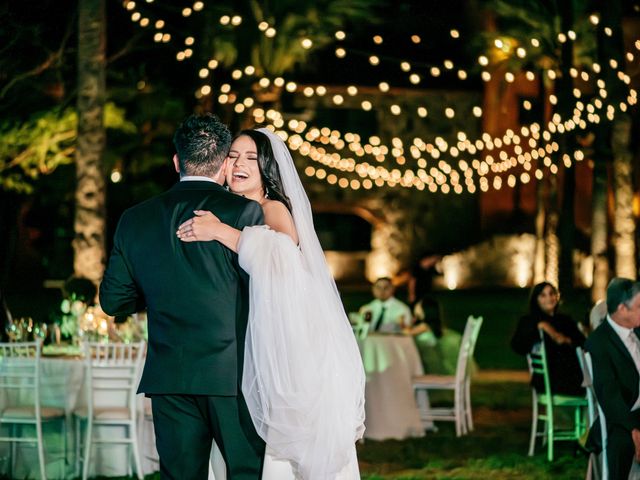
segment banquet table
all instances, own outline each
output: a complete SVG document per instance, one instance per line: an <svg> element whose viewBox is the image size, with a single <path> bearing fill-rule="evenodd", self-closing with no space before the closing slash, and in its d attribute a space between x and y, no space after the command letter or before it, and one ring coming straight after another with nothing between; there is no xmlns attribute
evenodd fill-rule
<svg viewBox="0 0 640 480"><path fill-rule="evenodd" d="M41 360L41 404L65 409L66 417L67 447L67 463L64 459L64 440L60 422L43 423L43 433L47 478L74 478L75 461L73 409L86 405L86 394L84 360L77 356L69 356L47 357L43 356ZM128 461L129 447L125 445L102 444L94 448L91 459L90 476L123 476L129 473ZM14 467L14 478L39 478L37 454L34 444L21 444L18 449ZM146 428L138 431L143 473L147 474L158 470L158 464L153 461L155 446L152 429ZM8 471L9 445L3 441L0 445L0 471ZM96 432L97 436L104 435L123 436L125 427L101 427ZM139 427L144 425L143 417L144 403L149 401L142 395L138 395Z"/></svg>
<svg viewBox="0 0 640 480"><path fill-rule="evenodd" d="M419 354L412 336L388 334L371 334L358 342L366 374L365 399L365 438L378 440L387 439L399 439L424 436L424 430L414 396L411 378L423 374L423 369Z"/></svg>

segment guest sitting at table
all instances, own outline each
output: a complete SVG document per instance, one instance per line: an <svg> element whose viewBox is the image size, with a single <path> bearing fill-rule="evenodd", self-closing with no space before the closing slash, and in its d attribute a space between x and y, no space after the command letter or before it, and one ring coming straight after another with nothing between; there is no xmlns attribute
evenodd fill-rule
<svg viewBox="0 0 640 480"><path fill-rule="evenodd" d="M456 371L458 355L461 343L461 334L443 325L440 305L434 298L425 294L416 304L414 308L415 323L409 331L413 336L421 358L424 370L426 374L454 375ZM471 368L472 372L476 370L475 362L472 361Z"/></svg>
<svg viewBox="0 0 640 480"><path fill-rule="evenodd" d="M383 277L376 280L372 287L372 292L375 299L369 303L362 306L359 311L363 316L365 320L370 322L369 333L375 332L398 333L411 325L412 321L411 311L407 305L394 297L395 289L390 278Z"/></svg>
<svg viewBox="0 0 640 480"><path fill-rule="evenodd" d="M539 329L545 331L545 345L552 393L571 395L584 395L585 391L581 385L583 379L575 348L583 345L586 339L570 316L558 313L559 293L555 286L547 282L542 282L533 287L529 301L529 313L521 317L511 341L511 347L517 354L526 355L538 349L540 340ZM531 380L532 386L538 391L544 391L544 380L536 374Z"/></svg>

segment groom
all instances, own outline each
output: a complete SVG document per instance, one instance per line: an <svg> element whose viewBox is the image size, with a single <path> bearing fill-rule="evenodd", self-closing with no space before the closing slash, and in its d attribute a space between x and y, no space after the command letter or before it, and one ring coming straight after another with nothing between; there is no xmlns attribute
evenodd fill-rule
<svg viewBox="0 0 640 480"><path fill-rule="evenodd" d="M181 181L168 191L124 211L117 228L112 252L100 289L100 305L109 315L126 315L147 308L149 343L145 366L138 390L151 398L157 448L160 456L161 479L207 479L212 438L216 441L226 462L228 479L259 479L261 474L264 444L255 431L239 387L241 378L248 310L248 278L238 265L237 256L217 242L182 242L175 236L178 226L193 215L194 209L210 210L224 222L238 228L263 223L263 215L259 204L228 192L222 186L227 154L231 141L231 133L214 115L188 117L173 135L176 154L173 160Z"/></svg>

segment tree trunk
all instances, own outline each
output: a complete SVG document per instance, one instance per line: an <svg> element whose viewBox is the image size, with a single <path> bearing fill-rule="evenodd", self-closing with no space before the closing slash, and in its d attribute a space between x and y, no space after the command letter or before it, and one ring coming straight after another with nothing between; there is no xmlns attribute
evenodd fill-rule
<svg viewBox="0 0 640 480"><path fill-rule="evenodd" d="M591 291L591 299L593 303L606 297L606 288L609 277L609 268L607 254L607 171L605 158L600 155L597 148L594 160L592 197L592 216L591 255L593 259L593 279Z"/></svg>
<svg viewBox="0 0 640 480"><path fill-rule="evenodd" d="M103 123L103 109L105 98L105 46L106 40L105 29L105 7L104 0L80 0L78 5L79 13L78 64L78 133L76 155L76 205L74 225L75 237L73 241L74 255L74 272L76 276L86 277L97 284L102 278L106 258L105 245L106 216L105 207L105 179L102 167L102 157L105 144L105 131Z"/></svg>
<svg viewBox="0 0 640 480"><path fill-rule="evenodd" d="M637 276L635 244L635 223L632 206L633 198L633 161L630 149L631 133L631 119L629 115L621 112L617 112L611 127L611 154L613 162L613 183L615 203L613 230L613 243L615 254L615 275L635 279ZM623 6L621 0L600 0L599 5L601 19L598 28L598 57L603 67L601 75L607 86L607 104L616 105L626 97L627 87L616 78L617 72L610 66L610 59L616 60L623 71L625 62L622 24ZM610 28L610 32L605 32L605 28Z"/></svg>
<svg viewBox="0 0 640 480"><path fill-rule="evenodd" d="M545 280L545 224L546 218L545 199L547 190L544 178L537 181L536 190L536 206L535 229L536 240L533 267L533 283L537 284Z"/></svg>
<svg viewBox="0 0 640 480"><path fill-rule="evenodd" d="M618 114L612 128L612 142L615 200L614 230L615 266L615 275L635 280L637 273L635 255L635 223L632 205L633 199L632 155L629 148L631 125L631 118L624 114Z"/></svg>
<svg viewBox="0 0 640 480"><path fill-rule="evenodd" d="M574 166L567 167L563 166L562 202L558 233L560 238L559 280L557 284L562 292L567 293L573 288L574 269L573 262L573 255L575 243L575 192L576 184ZM562 44L560 68L562 73L556 83L558 102L557 110L563 119L571 117L573 106L573 80L570 74L573 63L573 42L570 38ZM559 0L562 31L567 32L573 29L574 17L574 0ZM571 133L564 133L558 140L560 148L557 155L559 165L563 162L562 158L566 155L573 159L573 154L576 148L575 136Z"/></svg>
<svg viewBox="0 0 640 480"><path fill-rule="evenodd" d="M545 281L546 269L545 225L547 218L547 213L546 209L547 203L547 196L549 192L548 183L547 179L544 177L536 182L536 206L535 229L536 241L534 253L533 272L534 285ZM544 71L540 71L538 77L538 100L540 104L540 114L541 112L540 124L545 125L547 121L547 98ZM543 159L539 157L538 162L538 168L542 169L544 164Z"/></svg>
<svg viewBox="0 0 640 480"><path fill-rule="evenodd" d="M559 281L560 242L558 236L558 231L559 215L557 203L557 177L553 174L549 180L549 204L547 207L547 222L545 234L545 280L557 286Z"/></svg>

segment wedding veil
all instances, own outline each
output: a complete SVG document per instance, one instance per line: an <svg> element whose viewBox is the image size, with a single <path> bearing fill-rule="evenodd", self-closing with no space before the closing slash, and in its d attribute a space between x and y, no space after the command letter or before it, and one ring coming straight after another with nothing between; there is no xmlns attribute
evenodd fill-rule
<svg viewBox="0 0 640 480"><path fill-rule="evenodd" d="M261 227L248 227L243 230L239 244L239 260L242 267L250 273L250 309L245 354L242 389L256 429L275 457L289 460L299 476L307 480L331 479L355 457L355 441L361 437L364 430L364 372L360 355L337 289L314 228L310 203L296 170L290 151L279 136L262 127L259 131L268 137L279 169L284 191L290 202L300 245L295 245L289 236Z"/></svg>

